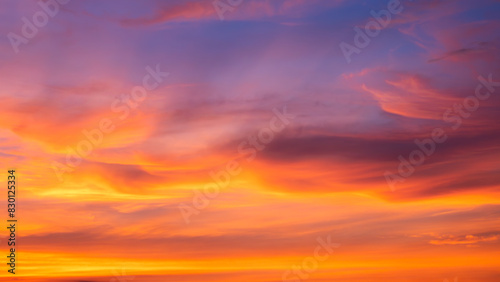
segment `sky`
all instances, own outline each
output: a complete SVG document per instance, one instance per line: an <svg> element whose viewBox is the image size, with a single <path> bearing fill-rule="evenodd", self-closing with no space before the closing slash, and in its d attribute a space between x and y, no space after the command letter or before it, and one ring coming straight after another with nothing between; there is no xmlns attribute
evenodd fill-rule
<svg viewBox="0 0 500 282"><path fill-rule="evenodd" d="M500 277L500 47L500 2L492 0L382 0L378 1L316 0L152 0L134 1L0 0L0 158L5 185L13 168L16 179L16 274L8 273L9 231L4 227L0 239L3 262L0 281L68 282L261 281L375 281L455 281L499 281ZM7 188L0 205L7 211Z"/></svg>

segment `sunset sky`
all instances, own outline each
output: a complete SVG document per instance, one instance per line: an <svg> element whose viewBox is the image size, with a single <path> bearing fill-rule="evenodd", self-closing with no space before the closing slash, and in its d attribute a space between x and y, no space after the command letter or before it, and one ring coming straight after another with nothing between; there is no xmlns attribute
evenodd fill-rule
<svg viewBox="0 0 500 282"><path fill-rule="evenodd" d="M5 188L9 169L16 169L17 262L15 275L7 272L8 230L3 226L0 236L1 264L0 281L67 282L203 282L278 282L283 281L396 282L491 282L500 281L500 0L393 0L367 1L331 0L81 0L0 0L0 157ZM2 226L7 225L7 188L0 199Z"/></svg>

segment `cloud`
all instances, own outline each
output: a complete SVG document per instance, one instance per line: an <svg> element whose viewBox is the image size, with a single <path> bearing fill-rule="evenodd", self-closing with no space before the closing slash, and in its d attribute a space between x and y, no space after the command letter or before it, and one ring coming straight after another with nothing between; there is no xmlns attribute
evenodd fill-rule
<svg viewBox="0 0 500 282"><path fill-rule="evenodd" d="M178 3L170 3L166 4L164 3L155 10L153 16L131 19L123 19L119 21L124 26L131 26L152 25L167 22L173 20L197 20L211 17L215 14L215 10L209 2L205 1L178 1Z"/></svg>

